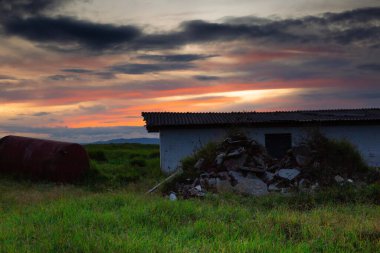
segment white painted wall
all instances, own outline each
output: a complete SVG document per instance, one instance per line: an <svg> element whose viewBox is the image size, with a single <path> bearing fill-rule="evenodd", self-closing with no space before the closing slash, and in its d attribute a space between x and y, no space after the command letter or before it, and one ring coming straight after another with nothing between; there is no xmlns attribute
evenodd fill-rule
<svg viewBox="0 0 380 253"><path fill-rule="evenodd" d="M200 129L164 129L160 130L161 169L166 173L170 173L175 171L183 158L190 155L203 145L211 141L216 141L223 140L226 136L226 129L222 128L204 128ZM338 139L347 139L357 147L367 162L372 166L380 166L380 126L326 126L319 129L328 137ZM278 133L292 133L292 145L296 145L304 139L308 132L308 128L296 127L270 127L266 128L241 128L249 137L254 139L265 146L265 134Z"/></svg>

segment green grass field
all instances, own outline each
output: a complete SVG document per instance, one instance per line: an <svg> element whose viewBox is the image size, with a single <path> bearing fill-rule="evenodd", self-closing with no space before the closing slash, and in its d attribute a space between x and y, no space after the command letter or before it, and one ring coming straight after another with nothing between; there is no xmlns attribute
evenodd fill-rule
<svg viewBox="0 0 380 253"><path fill-rule="evenodd" d="M158 170L159 161L158 146L129 145L103 145L86 147L94 159L92 163L91 179L72 185L61 185L4 179L0 179L0 252L380 252L380 205L376 204L379 188L375 186L368 190L360 191L349 189L335 189L313 196L304 195L289 197L274 195L258 198L227 195L218 196L209 195L203 200L192 199L172 202L158 194L147 196L144 192L163 177Z"/></svg>
<svg viewBox="0 0 380 253"><path fill-rule="evenodd" d="M91 159L91 169L87 175L84 183L92 187L100 188L101 187L110 188L130 186L131 184L150 187L148 185L156 183L164 178L164 176L160 170L160 162L159 145L128 144L107 144L105 145L87 145L86 148Z"/></svg>

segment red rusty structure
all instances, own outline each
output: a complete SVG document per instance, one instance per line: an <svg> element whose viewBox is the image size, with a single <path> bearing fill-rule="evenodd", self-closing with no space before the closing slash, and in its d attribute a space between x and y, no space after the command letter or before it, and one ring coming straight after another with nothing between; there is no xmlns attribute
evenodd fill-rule
<svg viewBox="0 0 380 253"><path fill-rule="evenodd" d="M15 136L7 136L0 139L0 173L13 174L25 176L32 179L43 180L47 180L57 182L72 182L82 177L89 168L89 159L87 153L83 147L79 144L62 142Z"/></svg>

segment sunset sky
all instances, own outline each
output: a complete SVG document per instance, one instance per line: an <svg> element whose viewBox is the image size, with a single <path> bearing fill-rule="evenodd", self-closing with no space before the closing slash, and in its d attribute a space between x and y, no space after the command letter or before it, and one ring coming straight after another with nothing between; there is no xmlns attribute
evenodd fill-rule
<svg viewBox="0 0 380 253"><path fill-rule="evenodd" d="M278 0L108 0L0 0L0 137L10 134L79 142L87 142L117 138L151 137L156 135L147 134L141 116L141 111L260 111L380 107L380 2L376 0L294 0L290 1Z"/></svg>

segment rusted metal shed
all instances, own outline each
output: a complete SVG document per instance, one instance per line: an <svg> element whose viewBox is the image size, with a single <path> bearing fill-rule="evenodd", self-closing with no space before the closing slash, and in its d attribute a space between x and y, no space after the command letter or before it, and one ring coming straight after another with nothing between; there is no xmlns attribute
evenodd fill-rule
<svg viewBox="0 0 380 253"><path fill-rule="evenodd" d="M47 180L57 182L71 182L81 178L89 167L89 159L87 153L83 147L79 144L62 142L15 136L7 136L0 139L0 173L17 174L25 176L32 179Z"/></svg>

